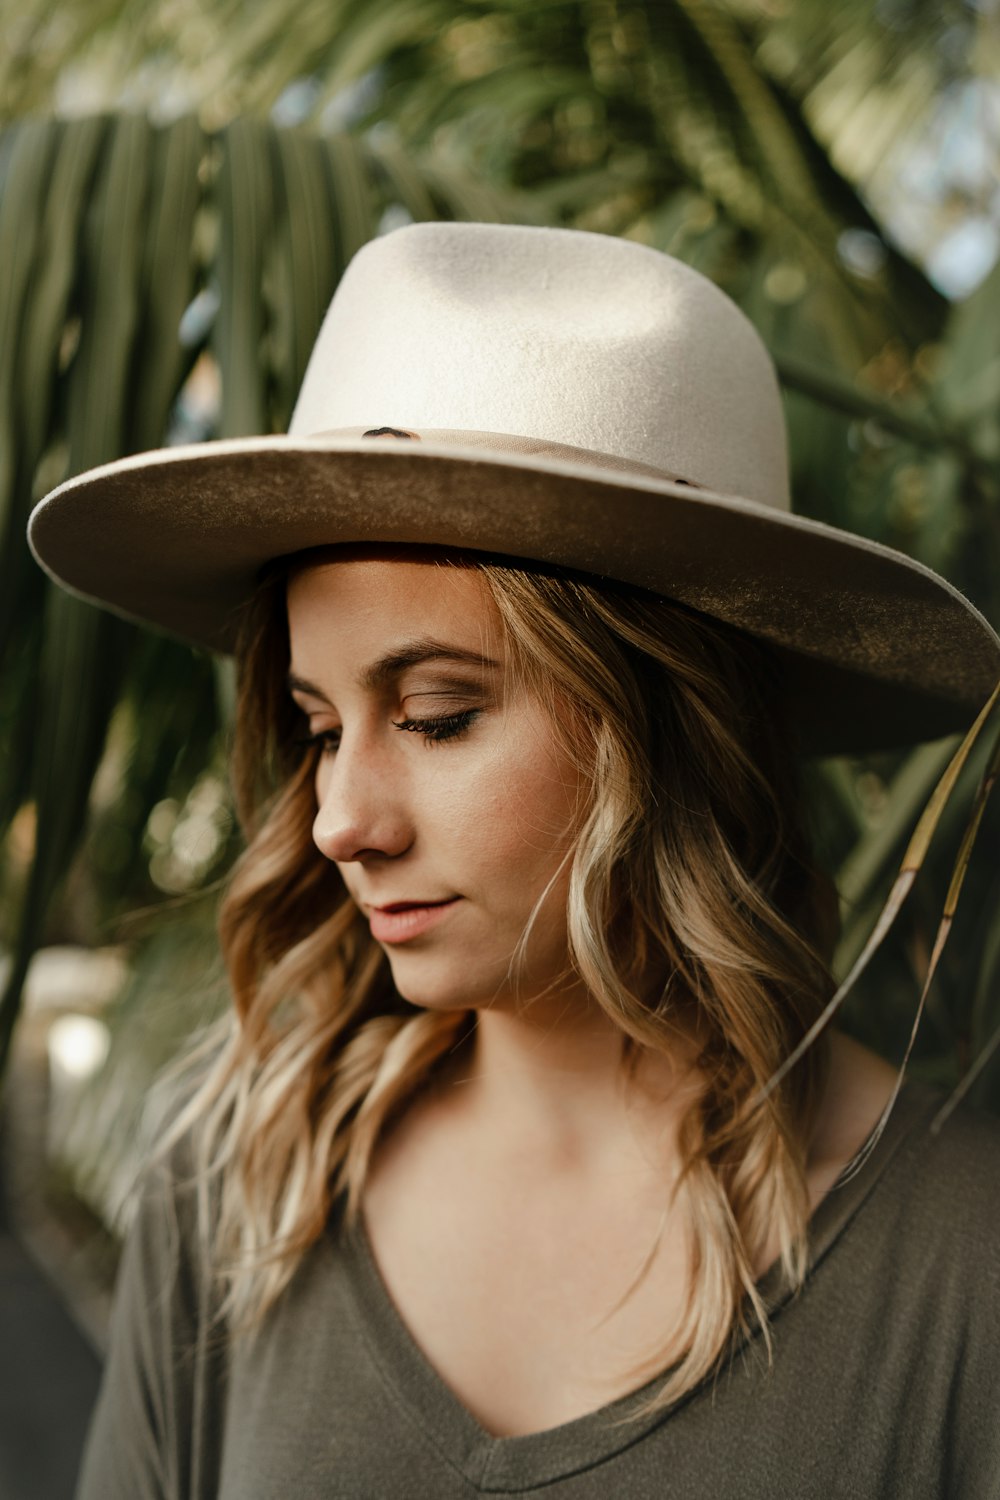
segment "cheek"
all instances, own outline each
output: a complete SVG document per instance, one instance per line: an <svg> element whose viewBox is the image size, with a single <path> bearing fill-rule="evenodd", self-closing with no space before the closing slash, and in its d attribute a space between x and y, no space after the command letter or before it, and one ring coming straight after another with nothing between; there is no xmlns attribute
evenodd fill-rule
<svg viewBox="0 0 1000 1500"><path fill-rule="evenodd" d="M552 754L543 743L524 753L519 745L500 745L481 761L445 772L437 796L436 826L459 858L512 884L538 875L548 877L572 840L580 777L574 768Z"/></svg>

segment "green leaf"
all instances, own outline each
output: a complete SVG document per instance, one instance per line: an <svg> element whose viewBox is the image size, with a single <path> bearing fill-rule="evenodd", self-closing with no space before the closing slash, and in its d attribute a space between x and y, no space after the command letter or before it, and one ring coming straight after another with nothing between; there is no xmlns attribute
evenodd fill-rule
<svg viewBox="0 0 1000 1500"><path fill-rule="evenodd" d="M149 210L142 249L138 314L138 347L142 354L137 362L135 395L129 423L129 448L139 451L157 446L163 438L170 410L190 363L191 354L181 346L179 335L180 318L194 295L197 269L193 248L195 218L202 203L201 171L207 160L210 143L194 117L186 116L156 132L148 139L149 169Z"/></svg>
<svg viewBox="0 0 1000 1500"><path fill-rule="evenodd" d="M263 361L265 326L261 289L265 255L269 252L274 228L274 198L270 159L270 127L262 121L246 119L234 122L222 135L222 162L215 188L220 222L218 273L220 306L213 333L213 346L222 379L221 437L234 437L271 431L268 397L269 373Z"/></svg>
<svg viewBox="0 0 1000 1500"><path fill-rule="evenodd" d="M14 130L7 143L0 197L0 648L6 648L21 599L18 578L31 477L30 453L25 452L21 439L23 333L27 309L33 305L33 293L38 270L45 205L45 188L64 127L57 121L30 121Z"/></svg>
<svg viewBox="0 0 1000 1500"><path fill-rule="evenodd" d="M279 200L276 231L278 268L271 312L273 362L279 395L279 425L286 426L299 390L316 336L336 285L335 222L322 141L300 130L281 130L272 135L275 189Z"/></svg>

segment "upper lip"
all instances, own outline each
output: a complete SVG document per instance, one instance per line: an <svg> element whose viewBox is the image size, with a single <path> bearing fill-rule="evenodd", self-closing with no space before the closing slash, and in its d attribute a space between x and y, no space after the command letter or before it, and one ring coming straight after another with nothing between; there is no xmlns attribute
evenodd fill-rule
<svg viewBox="0 0 1000 1500"><path fill-rule="evenodd" d="M458 898L454 896L444 898L430 899L423 899L405 898L390 902L376 903L363 903L367 910L388 913L396 912L416 907L433 906L445 904Z"/></svg>

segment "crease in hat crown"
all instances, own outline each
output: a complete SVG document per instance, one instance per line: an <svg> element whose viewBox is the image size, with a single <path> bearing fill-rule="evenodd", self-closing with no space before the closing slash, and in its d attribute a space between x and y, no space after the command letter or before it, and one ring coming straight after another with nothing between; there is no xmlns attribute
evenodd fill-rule
<svg viewBox="0 0 1000 1500"><path fill-rule="evenodd" d="M524 226L428 223L409 226L368 243L350 262L319 332L289 428L290 438L353 433L385 424L427 435L444 428L455 445L458 431L504 435L589 451L652 469L705 489L790 511L786 435L777 378L766 348L750 321L712 282L681 262L635 243L599 234Z"/></svg>

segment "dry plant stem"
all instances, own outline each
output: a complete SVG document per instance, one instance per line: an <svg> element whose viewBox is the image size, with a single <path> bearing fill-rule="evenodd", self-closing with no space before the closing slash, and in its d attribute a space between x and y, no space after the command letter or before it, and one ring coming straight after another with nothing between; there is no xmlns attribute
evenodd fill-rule
<svg viewBox="0 0 1000 1500"><path fill-rule="evenodd" d="M949 890L942 922L931 963L932 973L946 934L942 931L953 916L973 843L985 809L986 802L1000 774L1000 734L998 734L990 760L978 789L976 803L962 842ZM932 1121L931 1132L937 1134L956 1106L965 1096L1000 1044L1000 1027L998 1027L968 1069L965 1075Z"/></svg>
<svg viewBox="0 0 1000 1500"><path fill-rule="evenodd" d="M901 1087L923 1013L927 996L941 955L951 930L960 892L986 804L1000 768L1000 734L998 734L988 763L979 785L972 813L965 830L952 874L941 919L907 1046L891 1096L874 1131L842 1180L848 1180L864 1165L881 1136ZM962 1093L957 1090L935 1117L932 1128L936 1132Z"/></svg>
<svg viewBox="0 0 1000 1500"><path fill-rule="evenodd" d="M932 1120L930 1129L931 1134L937 1135L955 1108L965 1096L973 1084L985 1068L1000 1045L1000 1027L998 1027L970 1066L962 1080Z"/></svg>
<svg viewBox="0 0 1000 1500"><path fill-rule="evenodd" d="M906 851L890 894L860 955L826 1007L785 1061L750 1101L751 1110L766 1101L827 1026L891 928L921 868L942 813L981 730L1000 697L1000 679L953 756L924 809ZM907 1050L893 1094L869 1145L877 1142L902 1082L903 1071L910 1054L929 984L949 933L957 899L988 795L996 778L1000 742L999 738L978 791L974 808L965 831L948 890L943 915Z"/></svg>

